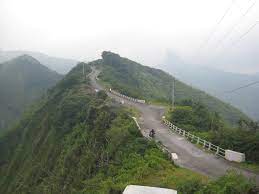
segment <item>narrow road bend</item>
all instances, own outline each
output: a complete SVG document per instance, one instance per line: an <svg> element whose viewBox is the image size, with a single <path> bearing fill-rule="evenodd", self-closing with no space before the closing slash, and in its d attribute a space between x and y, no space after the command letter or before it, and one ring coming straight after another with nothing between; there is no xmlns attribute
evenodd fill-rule
<svg viewBox="0 0 259 194"><path fill-rule="evenodd" d="M225 174L229 170L233 169L241 173L247 177L255 179L256 185L259 186L259 175L252 172L248 170L238 168L236 165L211 153L206 152L198 148L193 144L180 135L174 133L166 126L160 121L164 113L164 108L159 106L144 104L133 102L110 93L109 91L106 91L109 97L114 99L119 102L124 101L124 105L133 107L139 110L141 114L141 117L137 119L140 126L142 134L147 137L150 129L154 128L156 132L155 139L161 142L170 152L174 152L178 155L178 159L175 163L180 166L197 172L212 178L216 178ZM87 76L90 78L91 84L94 89L103 90L107 90L99 84L98 84L96 79L100 71L92 67L92 72Z"/></svg>

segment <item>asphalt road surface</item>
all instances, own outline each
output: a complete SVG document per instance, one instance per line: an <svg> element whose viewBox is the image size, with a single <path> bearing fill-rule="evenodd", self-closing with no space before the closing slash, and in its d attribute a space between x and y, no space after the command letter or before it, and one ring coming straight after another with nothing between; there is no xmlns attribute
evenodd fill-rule
<svg viewBox="0 0 259 194"><path fill-rule="evenodd" d="M106 90L108 96L114 99L119 102L124 101L124 106L131 106L139 110L141 114L141 117L137 119L140 126L142 134L147 137L150 129L155 129L155 139L161 142L170 152L174 152L178 155L178 159L175 163L180 166L197 172L203 174L212 178L216 178L225 174L228 170L233 169L243 174L249 178L255 179L257 186L259 186L259 175L252 172L244 169L240 169L237 164L232 163L211 153L206 152L198 148L193 144L180 135L174 133L166 126L162 123L161 119L164 113L164 108L159 106L138 103L130 101L112 94L99 84L96 79L100 71L92 67L92 72L88 76L90 77L92 88L100 90Z"/></svg>

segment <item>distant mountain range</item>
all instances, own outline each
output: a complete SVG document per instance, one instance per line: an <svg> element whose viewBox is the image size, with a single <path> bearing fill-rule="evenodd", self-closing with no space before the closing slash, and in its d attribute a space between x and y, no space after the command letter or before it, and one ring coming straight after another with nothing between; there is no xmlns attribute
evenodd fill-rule
<svg viewBox="0 0 259 194"><path fill-rule="evenodd" d="M32 57L27 55L23 55L1 64L0 65L0 131L7 128L16 120L20 117L23 112L30 104L34 102L41 97L46 90L56 84L63 76L51 70L44 66L38 61Z"/></svg>
<svg viewBox="0 0 259 194"><path fill-rule="evenodd" d="M259 84L248 87L238 90L234 92L229 92L229 91L259 80L259 72L251 75L226 72L219 70L206 67L197 66L195 65L185 64L179 57L172 53L170 53L163 64L158 67L162 69L177 77L179 79L193 86L203 90L214 96L215 96L233 105L241 110L255 120L259 120L259 105L258 101L259 97Z"/></svg>
<svg viewBox="0 0 259 194"><path fill-rule="evenodd" d="M206 184L208 178L180 167L175 166L165 155L154 142L143 137L132 117L131 110L120 107L102 91L95 92L90 84L90 80L83 75L82 70L85 69L85 75L89 75L92 69L90 65L94 65L102 71L98 79L108 87L109 85L115 89L126 94L146 99L150 101L169 102L171 94L171 85L173 77L160 70L144 66L111 52L103 52L101 59L88 63L80 63L75 67L59 82L49 90L44 101L34 106L30 114L23 117L21 121L9 131L0 137L0 193L8 194L19 193L87 193L91 194L110 193L114 194L123 193L124 188L130 183L140 185L144 183L153 186L173 188L188 188L181 193L188 193L194 186L209 193L225 193L227 185L234 194L239 184L248 189L248 185L239 174L234 177L230 174L212 185L212 181ZM224 119L235 121L244 115L240 111L201 91L192 88L178 80L175 85L177 99L194 98L203 102L213 111L220 112ZM41 80L40 73L49 72L31 57L24 56L11 61L8 65L19 63L21 67L13 76L19 78L24 71L40 66L41 72L28 72L36 77L34 81ZM252 149L257 149L255 144ZM213 192L207 189L212 188ZM182 185L187 182L187 186ZM236 193L245 193L240 191Z"/></svg>
<svg viewBox="0 0 259 194"><path fill-rule="evenodd" d="M7 61L19 56L23 55L27 55L31 56L36 59L42 64L46 66L50 69L56 71L57 73L64 74L68 73L78 62L78 61L70 59L67 59L49 56L45 54L39 52L23 51L0 51L0 63Z"/></svg>

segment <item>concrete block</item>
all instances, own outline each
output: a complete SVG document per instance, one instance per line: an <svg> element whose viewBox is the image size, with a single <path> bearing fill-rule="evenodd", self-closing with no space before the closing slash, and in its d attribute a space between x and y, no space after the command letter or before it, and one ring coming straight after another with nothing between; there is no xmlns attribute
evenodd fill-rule
<svg viewBox="0 0 259 194"><path fill-rule="evenodd" d="M178 155L175 153L171 153L171 158L173 161L178 160Z"/></svg>
<svg viewBox="0 0 259 194"><path fill-rule="evenodd" d="M172 189L168 189L155 187L143 186L132 185L128 185L123 192L123 194L177 194L177 191Z"/></svg>
<svg viewBox="0 0 259 194"><path fill-rule="evenodd" d="M245 155L246 154L237 152L230 150L225 150L225 159L231 161L237 162L241 163L239 162L244 162L245 160Z"/></svg>

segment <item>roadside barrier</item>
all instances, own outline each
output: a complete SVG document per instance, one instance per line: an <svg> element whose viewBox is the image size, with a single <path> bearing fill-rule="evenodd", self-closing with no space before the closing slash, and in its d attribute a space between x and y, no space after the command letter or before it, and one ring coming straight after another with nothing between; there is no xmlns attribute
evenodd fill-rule
<svg viewBox="0 0 259 194"><path fill-rule="evenodd" d="M115 91L110 88L109 90L110 92L111 93L118 96L126 99L134 102L145 104L146 103L145 100L142 100L130 97Z"/></svg>
<svg viewBox="0 0 259 194"><path fill-rule="evenodd" d="M163 119L164 124L168 126L173 132L175 132L189 140L193 143L195 143L199 145L202 145L203 147L204 148L215 153L217 155L221 157L225 158L225 150L221 148L220 147L213 144L212 143L205 140L192 134L187 131L183 130L184 129L179 128L164 118Z"/></svg>
<svg viewBox="0 0 259 194"><path fill-rule="evenodd" d="M243 153L237 152L230 150L226 150L216 145L212 144L212 143L201 138L192 134L191 133L180 128L179 128L167 120L166 120L164 116L162 119L165 125L169 127L172 131L177 133L193 143L195 143L202 146L203 148L215 153L216 155L221 157L227 160L237 162L244 162L245 160L245 154Z"/></svg>
<svg viewBox="0 0 259 194"><path fill-rule="evenodd" d="M200 145L205 149L210 151L211 152L215 153L215 155L219 156L227 160L231 161L240 162L244 162L245 160L245 155L246 154L237 152L230 150L226 150L218 146L213 144L210 142L192 134L189 132L176 126L172 123L165 119L165 117L162 118L163 123L167 126L174 132L184 137L191 142L195 144ZM143 104L147 103L144 101L146 100L142 100L130 97L115 91L110 88L109 90L110 92L111 93L115 95L126 99L131 101ZM139 129L141 129L140 128L137 122L136 118L133 118L135 121ZM164 146L162 144L162 147L164 151L166 150Z"/></svg>

